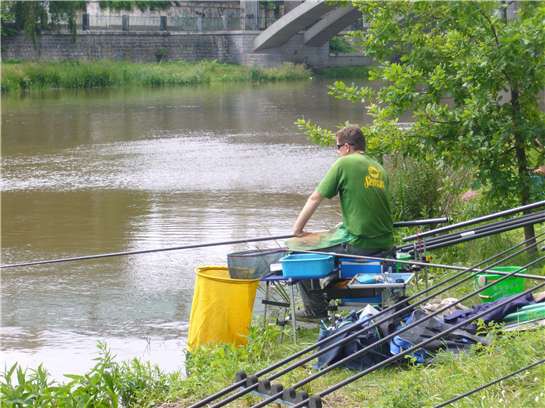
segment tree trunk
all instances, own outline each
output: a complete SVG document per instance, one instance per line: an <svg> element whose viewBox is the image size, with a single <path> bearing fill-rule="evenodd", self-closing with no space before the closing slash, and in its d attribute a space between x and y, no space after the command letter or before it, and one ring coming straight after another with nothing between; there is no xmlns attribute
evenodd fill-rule
<svg viewBox="0 0 545 408"><path fill-rule="evenodd" d="M513 128L513 132L515 148L517 167L519 184L518 188L520 203L522 205L530 204L530 179L527 156L525 151L524 136L520 134L520 131L517 125L521 114L518 89L511 87L511 105L513 110L512 114ZM525 225L524 230L525 240L527 240L527 250L530 255L537 255L534 225ZM525 213L529 213L532 211L525 211Z"/></svg>

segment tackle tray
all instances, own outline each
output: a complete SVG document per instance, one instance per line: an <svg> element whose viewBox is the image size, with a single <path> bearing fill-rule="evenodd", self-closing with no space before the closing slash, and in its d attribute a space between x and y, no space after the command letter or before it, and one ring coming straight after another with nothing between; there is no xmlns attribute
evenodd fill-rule
<svg viewBox="0 0 545 408"><path fill-rule="evenodd" d="M375 276L384 278L385 276L386 281L382 281L368 282L370 274L358 274L353 277L348 284L348 288L353 289L368 289L391 288L403 288L414 278L414 273L390 273L386 274L378 274Z"/></svg>

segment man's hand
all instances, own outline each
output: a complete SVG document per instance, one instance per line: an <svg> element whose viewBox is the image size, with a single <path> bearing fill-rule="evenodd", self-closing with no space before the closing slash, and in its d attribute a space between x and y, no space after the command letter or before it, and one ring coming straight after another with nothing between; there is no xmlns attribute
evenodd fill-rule
<svg viewBox="0 0 545 408"><path fill-rule="evenodd" d="M293 235L299 238L307 236L311 234L313 234L312 233L301 230L295 230L294 228L293 233Z"/></svg>
<svg viewBox="0 0 545 408"><path fill-rule="evenodd" d="M316 209L319 205L322 200L322 196L316 190L308 198L306 203L297 218L292 228L293 234L299 237L305 235L304 228L307 222L314 213Z"/></svg>

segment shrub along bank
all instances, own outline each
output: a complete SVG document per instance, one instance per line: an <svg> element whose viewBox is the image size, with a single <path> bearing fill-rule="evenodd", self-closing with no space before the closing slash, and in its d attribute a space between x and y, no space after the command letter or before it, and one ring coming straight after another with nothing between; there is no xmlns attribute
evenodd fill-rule
<svg viewBox="0 0 545 408"><path fill-rule="evenodd" d="M260 68L220 63L216 61L184 62L138 63L108 61L90 62L65 62L2 62L1 83L2 93L26 90L61 88L87 88L129 86L181 86L227 82L252 82L302 80L311 78L311 72L302 65L287 63L275 68Z"/></svg>

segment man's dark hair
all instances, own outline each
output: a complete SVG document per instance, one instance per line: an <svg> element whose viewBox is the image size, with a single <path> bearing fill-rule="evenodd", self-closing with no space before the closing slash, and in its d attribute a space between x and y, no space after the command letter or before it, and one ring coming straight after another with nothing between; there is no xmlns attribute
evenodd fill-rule
<svg viewBox="0 0 545 408"><path fill-rule="evenodd" d="M365 151L365 139L363 134L360 128L356 126L350 126L342 129L337 132L336 136L338 139L339 144L343 144L347 143L353 146L355 150L360 150Z"/></svg>

